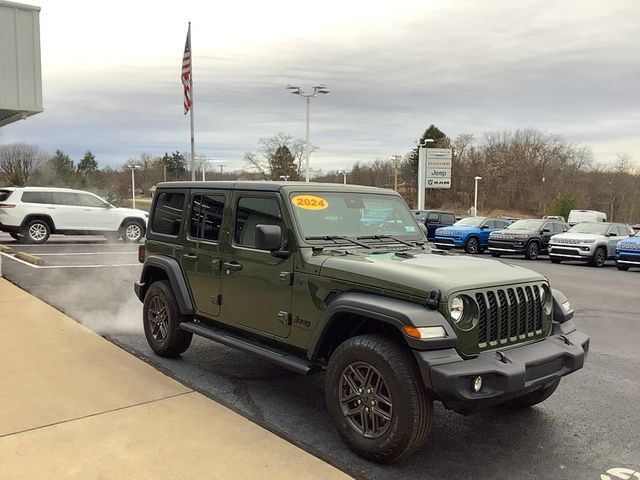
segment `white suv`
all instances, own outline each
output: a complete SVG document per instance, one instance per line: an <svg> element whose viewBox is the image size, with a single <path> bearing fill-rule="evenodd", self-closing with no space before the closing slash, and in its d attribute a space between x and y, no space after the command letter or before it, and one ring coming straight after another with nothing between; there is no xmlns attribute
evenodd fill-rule
<svg viewBox="0 0 640 480"><path fill-rule="evenodd" d="M552 236L549 242L548 254L552 263L559 263L563 260L579 260L588 262L592 266L601 267L605 265L606 260L615 258L615 250L618 242L633 235L633 230L629 226L622 224L595 222L584 222L574 226L565 233Z"/></svg>
<svg viewBox="0 0 640 480"><path fill-rule="evenodd" d="M51 233L70 234L91 234L121 237L126 241L137 242L145 235L148 213L141 210L115 207L101 198L89 192L69 189L40 187L0 187L0 231L9 232L14 239L34 243L45 243Z"/></svg>

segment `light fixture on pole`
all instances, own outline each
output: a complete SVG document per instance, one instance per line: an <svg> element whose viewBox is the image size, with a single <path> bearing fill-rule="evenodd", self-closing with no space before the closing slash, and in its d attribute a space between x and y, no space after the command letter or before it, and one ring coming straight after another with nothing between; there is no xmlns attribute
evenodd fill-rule
<svg viewBox="0 0 640 480"><path fill-rule="evenodd" d="M343 184L345 185L347 184L346 179L347 175L345 170L341 170L336 173L343 175Z"/></svg>
<svg viewBox="0 0 640 480"><path fill-rule="evenodd" d="M304 152L306 163L306 182L310 182L310 175L309 158L310 152L309 133L310 123L309 119L310 99L317 96L319 94L328 94L330 92L324 84L322 84L313 86L313 92L306 94L300 87L289 85L285 88L292 91L290 93L299 95L306 99L306 130L305 153Z"/></svg>
<svg viewBox="0 0 640 480"><path fill-rule="evenodd" d="M280 179L286 182L289 181L290 175L280 175L279 178Z"/></svg>
<svg viewBox="0 0 640 480"><path fill-rule="evenodd" d="M479 176L476 176L474 180L475 180L475 184L474 203L474 213L473 211L474 216L477 216L477 207L478 187L478 181L483 179Z"/></svg>
<svg viewBox="0 0 640 480"><path fill-rule="evenodd" d="M418 174L417 197L417 210L424 210L425 206L426 173L426 143L435 143L434 139L427 138L418 143Z"/></svg>
<svg viewBox="0 0 640 480"><path fill-rule="evenodd" d="M140 165L130 164L126 166L131 170L132 197L132 208L134 209L136 208L135 199L135 177L134 173L136 169L141 169Z"/></svg>

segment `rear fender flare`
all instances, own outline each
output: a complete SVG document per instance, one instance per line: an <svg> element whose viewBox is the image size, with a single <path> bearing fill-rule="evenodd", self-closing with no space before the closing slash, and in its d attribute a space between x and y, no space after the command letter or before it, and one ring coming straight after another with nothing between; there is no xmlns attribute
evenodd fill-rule
<svg viewBox="0 0 640 480"><path fill-rule="evenodd" d="M194 315L194 308L190 293L181 268L179 264L174 258L162 255L150 255L146 257L141 275L141 284L144 285L140 290L139 296L141 301L144 301L144 296L149 285L146 284L148 271L152 268L158 268L165 272L170 283L178 304L181 313L185 315Z"/></svg>

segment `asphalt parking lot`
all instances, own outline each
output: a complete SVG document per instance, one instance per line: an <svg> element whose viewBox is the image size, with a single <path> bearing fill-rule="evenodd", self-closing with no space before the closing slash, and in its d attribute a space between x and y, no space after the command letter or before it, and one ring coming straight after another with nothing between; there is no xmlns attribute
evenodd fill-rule
<svg viewBox="0 0 640 480"><path fill-rule="evenodd" d="M553 286L565 292L576 310L576 324L591 337L591 351L585 368L563 380L557 392L543 404L526 412L506 412L496 409L466 417L446 411L437 404L431 434L423 448L404 463L388 467L368 463L351 453L342 443L331 427L324 403L322 375L302 377L232 349L201 339L195 339L190 349L178 359L168 360L154 356L147 346L141 327L141 305L133 293L132 285L142 269L137 262L137 245L105 240L101 237L53 237L46 245L19 245L7 235L0 234L0 244L43 258L44 265L34 266L2 253L2 270L5 277L163 371L358 478L431 479L453 478L496 479L599 479L609 469L619 467L640 470L640 348L640 268L620 273L610 261L605 268L598 269L579 264L553 265L544 258L531 262L517 258L504 257L502 261L528 267L547 275Z"/></svg>

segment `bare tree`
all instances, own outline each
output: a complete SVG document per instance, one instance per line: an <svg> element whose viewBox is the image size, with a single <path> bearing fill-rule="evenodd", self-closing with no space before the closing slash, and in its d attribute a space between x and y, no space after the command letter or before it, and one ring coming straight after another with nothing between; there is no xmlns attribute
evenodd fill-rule
<svg viewBox="0 0 640 480"><path fill-rule="evenodd" d="M19 143L0 146L0 176L4 182L17 186L23 186L28 183L34 173L44 160L44 156L40 151L37 146Z"/></svg>
<svg viewBox="0 0 640 480"><path fill-rule="evenodd" d="M303 174L303 170L305 143L303 139L297 138L285 133L279 133L271 137L263 137L258 140L259 147L257 152L249 152L245 153L244 159L249 168L259 173L262 178L267 179L273 178L274 174L272 171L272 166L278 163L278 152L282 152L284 146L291 153L295 167L295 171L292 180L296 180L302 178ZM310 144L310 154L316 150L317 148Z"/></svg>

